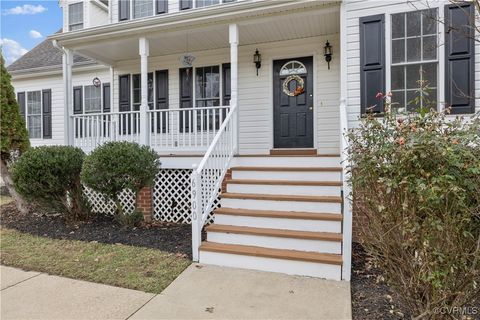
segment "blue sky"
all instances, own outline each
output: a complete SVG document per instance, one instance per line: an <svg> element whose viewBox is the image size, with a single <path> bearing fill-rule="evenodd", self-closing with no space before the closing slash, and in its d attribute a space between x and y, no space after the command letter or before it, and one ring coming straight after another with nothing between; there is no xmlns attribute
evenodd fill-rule
<svg viewBox="0 0 480 320"><path fill-rule="evenodd" d="M7 64L10 64L22 55L33 48L47 37L59 30L62 26L62 11L58 4L58 0L25 1L7 0L0 0L0 43L2 47L2 51Z"/></svg>

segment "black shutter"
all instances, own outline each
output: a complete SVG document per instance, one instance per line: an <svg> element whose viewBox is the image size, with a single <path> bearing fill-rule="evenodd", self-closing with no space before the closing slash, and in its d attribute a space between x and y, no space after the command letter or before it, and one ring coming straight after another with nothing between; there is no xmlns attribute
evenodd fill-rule
<svg viewBox="0 0 480 320"><path fill-rule="evenodd" d="M124 111L130 111L131 106L130 105L130 75L120 75L119 78L119 111L123 112Z"/></svg>
<svg viewBox="0 0 480 320"><path fill-rule="evenodd" d="M168 70L155 71L156 95L155 109L159 110L164 109L168 109L169 103L168 75ZM168 129L168 121L166 113L162 113L161 117L159 113L154 113L156 114L156 129L158 133L166 133ZM151 129L155 128L155 120L152 118Z"/></svg>
<svg viewBox="0 0 480 320"><path fill-rule="evenodd" d="M129 20L130 18L130 0L117 0L120 2L118 3L119 9L119 21Z"/></svg>
<svg viewBox="0 0 480 320"><path fill-rule="evenodd" d="M17 95L17 101L19 105L19 111L21 116L25 119L25 113L26 103L25 96L25 92L18 92Z"/></svg>
<svg viewBox="0 0 480 320"><path fill-rule="evenodd" d="M180 108L193 108L193 68L181 68L180 71L180 98L179 96L180 104ZM180 119L180 131L183 132L183 127L188 132L194 128L190 128L190 118L194 115L186 114L186 118L182 111Z"/></svg>
<svg viewBox="0 0 480 320"><path fill-rule="evenodd" d="M168 0L155 0L156 6L156 14L160 14L167 13L168 11Z"/></svg>
<svg viewBox="0 0 480 320"><path fill-rule="evenodd" d="M226 63L222 65L222 69L223 89L223 100L222 104L225 106L230 104L231 94L231 68L230 63Z"/></svg>
<svg viewBox="0 0 480 320"><path fill-rule="evenodd" d="M475 14L473 3L464 2L456 4L445 5L445 54L446 58L445 75L445 95L446 105L451 107L451 114L475 113L475 97L474 84L475 80L474 76L475 72L475 26L474 28Z"/></svg>
<svg viewBox="0 0 480 320"><path fill-rule="evenodd" d="M103 93L102 91L103 99L103 112L105 112L107 113L111 111L111 108L110 83L104 83L103 86Z"/></svg>
<svg viewBox="0 0 480 320"><path fill-rule="evenodd" d="M385 47L384 14L360 18L360 69L361 76L360 80L361 94L361 113L380 113L384 111L383 100L376 99L376 94L379 92L385 93Z"/></svg>
<svg viewBox="0 0 480 320"><path fill-rule="evenodd" d="M191 9L193 6L192 0L180 0L180 10L182 10Z"/></svg>
<svg viewBox="0 0 480 320"><path fill-rule="evenodd" d="M82 86L78 86L73 88L73 110L74 114L81 114L83 111L83 90Z"/></svg>
<svg viewBox="0 0 480 320"><path fill-rule="evenodd" d="M52 99L51 94L51 89L45 89L47 90L42 90L42 103L43 113L42 111L43 117L43 138L46 139L52 138L52 108L51 103Z"/></svg>

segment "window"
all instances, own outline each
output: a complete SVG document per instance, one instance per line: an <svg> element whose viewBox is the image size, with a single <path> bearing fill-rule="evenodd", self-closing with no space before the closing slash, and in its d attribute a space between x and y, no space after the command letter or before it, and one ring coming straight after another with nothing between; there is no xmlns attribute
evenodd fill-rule
<svg viewBox="0 0 480 320"><path fill-rule="evenodd" d="M100 112L101 112L101 87L97 87L93 85L89 85L84 87L84 103L85 113Z"/></svg>
<svg viewBox="0 0 480 320"><path fill-rule="evenodd" d="M69 30L72 31L83 29L83 2L79 2L79 3L70 4L68 8L69 26Z"/></svg>
<svg viewBox="0 0 480 320"><path fill-rule="evenodd" d="M303 63L293 60L295 61L290 61L283 65L280 71L280 75L290 75L301 74L305 74L307 73L307 69Z"/></svg>
<svg viewBox="0 0 480 320"><path fill-rule="evenodd" d="M406 108L412 111L412 106L420 104L423 107L435 107L437 103L438 46L437 43L438 36L437 31L437 9L431 9L427 10L417 11L392 15L391 26L392 26L391 35L391 90L393 94L392 101L395 108ZM428 87L427 91L421 88Z"/></svg>
<svg viewBox="0 0 480 320"><path fill-rule="evenodd" d="M138 111L140 110L141 100L141 76L140 74L136 74L132 76L133 102L133 109L134 111ZM148 73L148 104L150 109L153 109L153 73Z"/></svg>
<svg viewBox="0 0 480 320"><path fill-rule="evenodd" d="M153 1L151 0L133 0L133 18L141 18L146 17L153 16Z"/></svg>
<svg viewBox="0 0 480 320"><path fill-rule="evenodd" d="M195 103L196 107L203 107L220 106L220 79L219 66L211 66L209 67L204 67L196 68L196 72L195 91L196 92Z"/></svg>
<svg viewBox="0 0 480 320"><path fill-rule="evenodd" d="M41 91L27 92L27 126L29 133L29 137L34 139L42 137L42 116L41 95Z"/></svg>
<svg viewBox="0 0 480 320"><path fill-rule="evenodd" d="M196 5L197 9L199 7L211 6L212 5L219 4L220 2L220 0L196 0Z"/></svg>

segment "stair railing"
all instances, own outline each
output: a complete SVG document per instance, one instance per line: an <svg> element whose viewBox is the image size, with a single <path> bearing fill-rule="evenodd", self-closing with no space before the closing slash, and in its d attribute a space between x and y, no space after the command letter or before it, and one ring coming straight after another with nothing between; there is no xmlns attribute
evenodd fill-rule
<svg viewBox="0 0 480 320"><path fill-rule="evenodd" d="M351 275L352 240L352 208L350 200L351 191L351 187L349 183L349 169L350 165L348 155L348 140L347 136L348 130L348 116L346 103L343 98L340 103L340 130L341 128L340 137L341 158L342 170L342 204L343 221L342 232L343 236L342 247L342 256L343 260L342 275L342 280L350 281Z"/></svg>
<svg viewBox="0 0 480 320"><path fill-rule="evenodd" d="M226 173L229 167L230 162L234 155L237 149L237 140L236 136L237 126L237 105L232 105L228 113L199 165L194 167L191 177L191 197L192 251L193 261L199 261L199 248L201 241L202 229L206 222L220 191L221 186Z"/></svg>

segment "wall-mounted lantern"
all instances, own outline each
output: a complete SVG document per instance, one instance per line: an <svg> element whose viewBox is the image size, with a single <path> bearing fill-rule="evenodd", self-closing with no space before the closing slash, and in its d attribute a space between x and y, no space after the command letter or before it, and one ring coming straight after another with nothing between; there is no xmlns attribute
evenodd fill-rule
<svg viewBox="0 0 480 320"><path fill-rule="evenodd" d="M257 77L258 75L258 69L261 68L261 55L258 50L257 48L253 57L253 61L256 67Z"/></svg>
<svg viewBox="0 0 480 320"><path fill-rule="evenodd" d="M332 48L328 40L327 41L324 48L324 53L325 61L326 61L328 65L328 69L330 70L330 63L332 59Z"/></svg>

